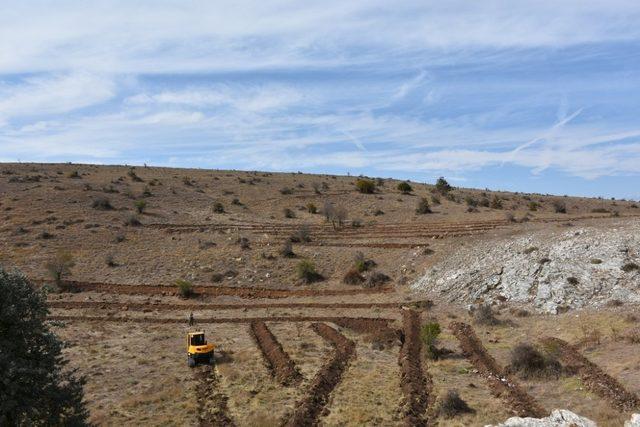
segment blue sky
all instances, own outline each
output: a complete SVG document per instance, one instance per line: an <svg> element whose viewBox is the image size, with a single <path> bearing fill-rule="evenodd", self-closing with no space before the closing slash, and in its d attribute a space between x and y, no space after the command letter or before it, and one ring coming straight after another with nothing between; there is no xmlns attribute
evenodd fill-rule
<svg viewBox="0 0 640 427"><path fill-rule="evenodd" d="M309 2L279 1L32 1L4 1L0 17L0 161L119 163L211 168L363 174L431 182L442 174L459 186L640 199L640 8L640 2L572 0L558 1L337 1Z"/></svg>

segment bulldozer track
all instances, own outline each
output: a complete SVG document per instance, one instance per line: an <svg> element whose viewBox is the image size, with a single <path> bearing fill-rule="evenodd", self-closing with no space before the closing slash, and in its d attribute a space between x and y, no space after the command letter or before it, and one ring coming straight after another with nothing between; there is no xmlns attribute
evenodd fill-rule
<svg viewBox="0 0 640 427"><path fill-rule="evenodd" d="M293 361L285 351L276 338L263 321L252 321L250 325L251 334L260 350L269 369L273 377L277 379L281 384L287 386L297 384L302 380L302 376Z"/></svg>
<svg viewBox="0 0 640 427"><path fill-rule="evenodd" d="M328 403L330 394L339 383L350 362L355 356L355 343L347 338L331 327L322 323L313 323L310 328L332 344L334 351L318 372L310 384L301 401L296 404L294 412L283 422L283 426L296 427L317 425L319 416Z"/></svg>
<svg viewBox="0 0 640 427"><path fill-rule="evenodd" d="M220 427L235 426L234 422L228 414L227 402L229 398L220 391L220 382L215 367L207 365L201 366L195 368L194 376L197 381L196 391L197 395L199 427Z"/></svg>
<svg viewBox="0 0 640 427"><path fill-rule="evenodd" d="M270 317L255 317L209 318L197 318L195 323L237 323L244 324L258 321L267 322L330 322L334 323L342 321L346 317L324 316L274 316ZM52 321L72 321L95 322L132 323L171 324L187 323L187 318L154 318L99 316L86 316L80 315L76 316L62 315L51 315L46 318ZM390 318L358 318L356 319L387 324L395 320Z"/></svg>
<svg viewBox="0 0 640 427"><path fill-rule="evenodd" d="M565 341L558 338L550 337L541 339L541 343L558 351L561 361L567 365L576 369L578 374L587 388L595 394L608 401L616 408L622 411L626 411L637 410L640 406L640 398L635 394L625 389L623 385L581 354L576 348Z"/></svg>
<svg viewBox="0 0 640 427"><path fill-rule="evenodd" d="M403 340L398 359L400 367L400 376L401 388L404 394L400 411L404 420L404 424L408 426L427 426L426 411L431 400L432 379L424 374L421 361L420 318L419 313L413 310L403 310Z"/></svg>
<svg viewBox="0 0 640 427"><path fill-rule="evenodd" d="M49 308L68 309L94 309L132 311L166 311L189 310L231 310L287 308L306 308L329 309L358 309L381 308L397 308L407 304L393 302L387 303L272 303L238 304L217 304L201 303L187 304L147 303L112 302L90 301L48 301Z"/></svg>
<svg viewBox="0 0 640 427"><path fill-rule="evenodd" d="M255 299L259 298L270 299L275 299L291 297L324 296L334 296L367 294L390 293L395 290L390 287L350 289L341 289L337 290L329 289L276 289L249 287L238 287L205 285L193 286L195 293L200 295L217 296L234 296L247 299ZM63 285L76 291L88 291L117 294L140 295L177 295L178 291L175 286L161 285L147 285L143 284L137 285L95 282L71 281L63 281ZM30 279L33 284L43 284L50 283L50 280L36 279Z"/></svg>
<svg viewBox="0 0 640 427"><path fill-rule="evenodd" d="M534 398L521 388L516 381L501 368L493 357L489 355L486 349L478 338L473 329L470 325L459 322L453 322L448 326L458 340L462 351L471 364L478 370L480 375L489 383L491 393L495 396L503 399L511 409L515 415L522 417L541 417L546 416L546 411L536 402Z"/></svg>

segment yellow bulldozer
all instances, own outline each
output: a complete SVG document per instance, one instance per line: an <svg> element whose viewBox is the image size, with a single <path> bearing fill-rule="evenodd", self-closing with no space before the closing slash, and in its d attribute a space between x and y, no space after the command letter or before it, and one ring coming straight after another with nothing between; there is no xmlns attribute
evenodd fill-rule
<svg viewBox="0 0 640 427"><path fill-rule="evenodd" d="M194 332L188 332L187 337L188 367L195 367L197 363L204 363L211 364L214 360L214 354L215 344L207 343L204 331L196 331Z"/></svg>

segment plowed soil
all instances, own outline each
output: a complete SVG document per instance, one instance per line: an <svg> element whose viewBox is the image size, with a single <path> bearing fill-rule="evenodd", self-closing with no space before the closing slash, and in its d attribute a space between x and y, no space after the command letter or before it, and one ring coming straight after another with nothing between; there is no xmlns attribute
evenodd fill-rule
<svg viewBox="0 0 640 427"><path fill-rule="evenodd" d="M575 369L585 385L591 392L609 401L613 406L622 411L627 411L638 410L640 407L640 398L635 394L625 389L617 380L606 373L601 368L584 357L576 348L565 341L554 337L548 337L541 340L543 344L558 351L562 362Z"/></svg>
<svg viewBox="0 0 640 427"><path fill-rule="evenodd" d="M310 326L334 347L334 353L321 368L309 386L302 400L297 404L293 414L282 424L290 427L313 426L318 424L317 418L327 405L331 392L341 380L342 376L350 361L355 355L355 344L334 329L322 323L315 323Z"/></svg>
<svg viewBox="0 0 640 427"><path fill-rule="evenodd" d="M401 406L401 412L406 426L427 426L426 411L431 400L430 395L432 388L432 382L429 376L424 374L421 361L420 319L419 313L413 310L404 309L403 314L403 342L399 353L398 362L400 366L401 386L404 396Z"/></svg>
<svg viewBox="0 0 640 427"><path fill-rule="evenodd" d="M261 351L267 365L273 376L283 385L287 386L299 383L303 379L294 362L290 358L288 354L283 350L282 346L271 332L263 321L254 321L250 323L250 330L253 337Z"/></svg>
<svg viewBox="0 0 640 427"><path fill-rule="evenodd" d="M344 317L316 316L274 316L272 317L248 317L244 318L240 317L226 318L200 318L196 319L196 323L249 323L257 321L284 322L339 322L345 319ZM47 318L48 320L59 321L107 322L132 323L151 323L160 324L187 323L187 318L139 318L133 317L129 318L123 317L74 316L60 315L52 315ZM357 318L377 322L384 320L390 323L394 319L368 318Z"/></svg>
<svg viewBox="0 0 640 427"><path fill-rule="evenodd" d="M220 391L220 383L215 368L211 366L206 365L196 367L194 374L198 382L196 391L199 411L198 412L199 423L201 427L210 427L235 426L235 424L228 414L227 404L228 398Z"/></svg>
<svg viewBox="0 0 640 427"><path fill-rule="evenodd" d="M454 322L450 324L449 328L459 341L461 349L465 356L486 380L489 384L491 393L495 396L503 399L511 409L515 415L522 417L545 417L547 413L530 395L523 390L511 376L507 374L503 368L499 366L495 359L491 356L478 338L473 329L470 325L459 322Z"/></svg>

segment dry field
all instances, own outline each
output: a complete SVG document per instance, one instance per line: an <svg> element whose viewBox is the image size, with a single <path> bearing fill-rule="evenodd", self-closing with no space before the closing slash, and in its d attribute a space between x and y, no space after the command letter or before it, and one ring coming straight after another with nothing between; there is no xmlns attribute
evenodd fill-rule
<svg viewBox="0 0 640 427"><path fill-rule="evenodd" d="M640 408L640 335L637 308L628 304L549 315L528 313L505 302L493 308L498 320L492 324L478 324L465 307L410 293L408 285L427 269L466 244L577 224L605 227L623 224L640 213L634 202L455 189L445 195L436 193L433 186L411 182L413 192L402 195L394 179L381 180L374 194L358 193L354 177L111 166L4 164L0 166L0 263L6 268L19 268L38 285L52 283L44 265L62 250L72 255L74 264L60 291L49 294L52 326L69 345L64 354L88 378L85 392L93 423L104 425L442 425L466 426L498 423L513 415L545 416L554 408L566 408L608 426L617 426ZM511 351L523 341L556 355L564 370L556 377L524 377L509 369ZM218 347L215 366L187 367L185 349L188 314ZM436 361L428 358L420 336L421 325L437 321L443 329L437 345L450 351ZM439 408L447 390L457 390L474 412L447 418ZM323 279L309 284L298 277L297 268L302 259L311 261ZM321 212L328 203L342 213L343 224L332 225ZM192 282L196 295L181 299L174 283L179 279ZM351 285L342 280L358 261L367 265ZM430 202L432 214L416 214L416 206L423 196ZM293 236L292 253L286 257L282 250Z"/></svg>

